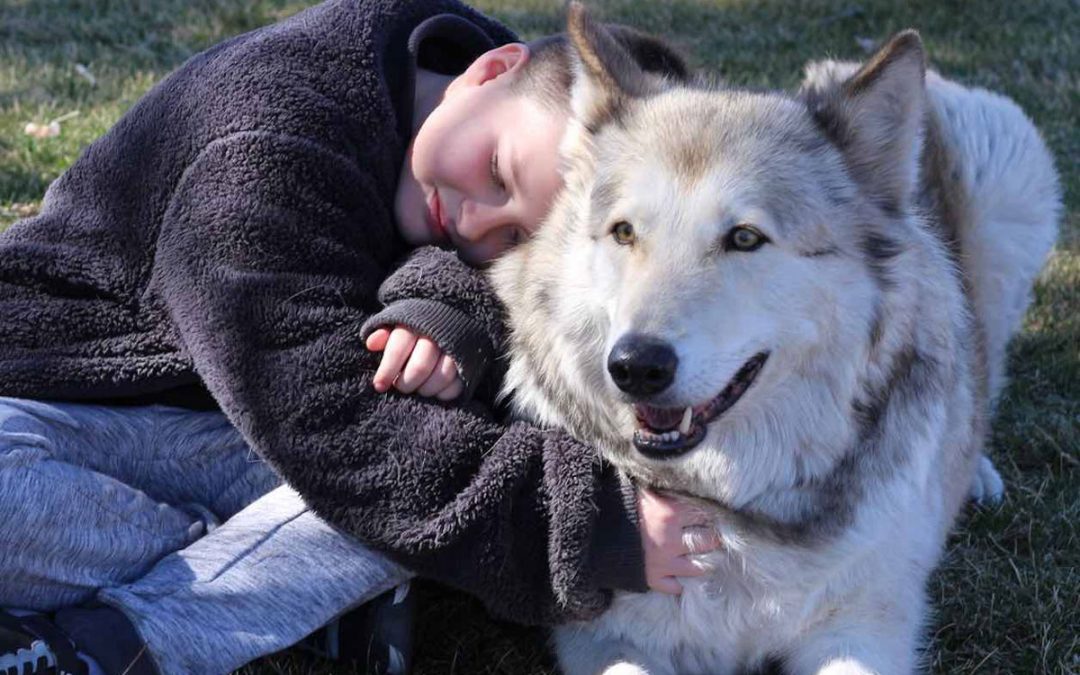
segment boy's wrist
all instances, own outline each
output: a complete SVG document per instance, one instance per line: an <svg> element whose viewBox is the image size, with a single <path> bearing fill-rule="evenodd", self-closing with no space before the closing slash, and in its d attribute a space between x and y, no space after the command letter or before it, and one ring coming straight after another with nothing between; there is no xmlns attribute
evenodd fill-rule
<svg viewBox="0 0 1080 675"><path fill-rule="evenodd" d="M418 298L404 298L390 303L383 310L367 319L361 329L361 335L364 340L374 331L383 327L405 326L414 331L429 338L444 352L452 357L457 365L465 390L461 398L468 398L482 377L487 365L495 356L493 347L480 323L465 313L441 301Z"/></svg>
<svg viewBox="0 0 1080 675"><path fill-rule="evenodd" d="M598 512L594 532L592 553L590 563L597 586L604 589L643 592L648 590L639 524L636 489L629 480L611 466L606 466L603 471L597 495Z"/></svg>
<svg viewBox="0 0 1080 675"><path fill-rule="evenodd" d="M407 299L420 298L444 303L473 318L489 341L497 348L502 347L506 326L502 308L484 272L469 266L460 259L455 252L428 246L414 250L403 264L380 285L378 296L379 301L386 307Z"/></svg>

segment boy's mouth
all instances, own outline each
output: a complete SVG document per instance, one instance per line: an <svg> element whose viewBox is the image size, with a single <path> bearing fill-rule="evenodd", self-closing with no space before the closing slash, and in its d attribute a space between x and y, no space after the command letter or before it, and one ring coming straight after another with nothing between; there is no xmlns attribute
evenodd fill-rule
<svg viewBox="0 0 1080 675"><path fill-rule="evenodd" d="M431 194L428 200L428 225L437 243L448 243L450 240L447 229L444 224L444 216L442 203L436 188Z"/></svg>

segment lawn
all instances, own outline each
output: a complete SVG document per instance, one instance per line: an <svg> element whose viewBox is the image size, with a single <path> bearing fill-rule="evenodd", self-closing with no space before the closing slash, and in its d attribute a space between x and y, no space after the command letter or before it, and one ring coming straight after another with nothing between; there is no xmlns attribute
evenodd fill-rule
<svg viewBox="0 0 1080 675"><path fill-rule="evenodd" d="M1076 536L1080 514L1080 200L1080 134L1075 123L1080 109L1080 7L1076 0L911 1L883 0L595 0L591 6L606 19L628 23L672 39L697 66L716 73L732 83L787 88L798 81L801 63L826 55L860 59L867 45L909 25L921 30L935 68L965 83L987 87L1013 97L1035 119L1056 157L1067 198L1059 243L1036 289L1036 301L1011 352L1011 381L994 424L991 452L1007 483L1009 493L1001 506L970 509L952 540L944 566L932 579L930 591L937 607L926 657L932 673L1080 673L1080 539ZM190 55L227 36L282 18L311 3L283 0L0 0L0 230L37 209L45 189L90 141L105 131L143 92ZM417 673L551 673L542 632L492 622L467 598L424 584ZM476 4L528 37L559 30L561 2L549 0L481 0ZM243 670L248 674L349 672L293 654L268 658ZM36 138L24 132L28 122L43 125L62 117L59 136Z"/></svg>

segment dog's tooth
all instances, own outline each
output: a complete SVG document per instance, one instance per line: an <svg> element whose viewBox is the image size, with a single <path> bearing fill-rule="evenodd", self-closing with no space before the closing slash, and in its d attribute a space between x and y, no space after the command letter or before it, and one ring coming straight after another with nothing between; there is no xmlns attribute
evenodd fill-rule
<svg viewBox="0 0 1080 675"><path fill-rule="evenodd" d="M692 421L693 413L692 407L687 407L683 415L682 420L678 428L679 432L684 435L688 433L690 429Z"/></svg>

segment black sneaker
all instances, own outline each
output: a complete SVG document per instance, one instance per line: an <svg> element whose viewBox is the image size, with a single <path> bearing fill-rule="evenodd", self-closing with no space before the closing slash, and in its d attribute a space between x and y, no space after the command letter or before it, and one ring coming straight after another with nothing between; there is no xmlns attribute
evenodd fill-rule
<svg viewBox="0 0 1080 675"><path fill-rule="evenodd" d="M78 658L74 644L62 631L42 615L36 614L17 616L0 609L0 675L88 675L88 665Z"/></svg>
<svg viewBox="0 0 1080 675"><path fill-rule="evenodd" d="M414 594L410 592L410 584L406 582L351 611L305 638L298 646L319 656L337 661L353 661L362 666L362 671L368 675L406 675L411 671L415 609Z"/></svg>
<svg viewBox="0 0 1080 675"><path fill-rule="evenodd" d="M108 675L159 675L152 656L131 622L120 610L97 602L91 602L80 606L61 609L53 615L53 623L63 631L77 645L81 655L86 655L93 659L102 672Z"/></svg>

